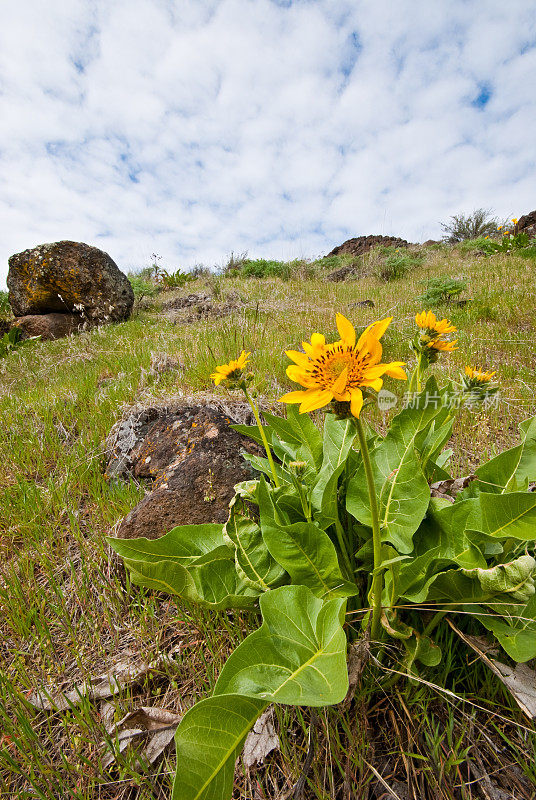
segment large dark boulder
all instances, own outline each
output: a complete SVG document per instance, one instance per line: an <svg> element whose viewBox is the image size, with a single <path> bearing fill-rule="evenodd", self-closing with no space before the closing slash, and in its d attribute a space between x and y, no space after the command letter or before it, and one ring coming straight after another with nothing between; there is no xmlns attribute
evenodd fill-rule
<svg viewBox="0 0 536 800"><path fill-rule="evenodd" d="M529 236L536 236L536 209L528 214L522 216L518 221L516 228L517 232L523 232L529 234Z"/></svg>
<svg viewBox="0 0 536 800"><path fill-rule="evenodd" d="M397 237L377 235L369 235L349 239L342 244L334 248L328 255L329 256L348 254L355 256L359 256L370 251L373 247L380 246L384 246L407 247L409 243L405 240Z"/></svg>
<svg viewBox="0 0 536 800"><path fill-rule="evenodd" d="M244 458L244 453L259 454L263 453L253 440L239 434L230 427L234 421L251 421L243 403L228 407L186 401L168 406L133 409L113 429L107 442L108 458L107 474L110 478L130 475L143 482L149 482L149 492L121 522L115 534L121 538L157 538L178 525L227 521L229 501L234 497L234 484L254 477L254 471Z"/></svg>
<svg viewBox="0 0 536 800"><path fill-rule="evenodd" d="M38 246L13 255L9 259L9 270L7 280L10 303L15 317L39 314L62 313L78 313L82 319L97 323L119 321L129 318L135 297L130 283L107 253L87 244L69 241L61 241Z"/></svg>

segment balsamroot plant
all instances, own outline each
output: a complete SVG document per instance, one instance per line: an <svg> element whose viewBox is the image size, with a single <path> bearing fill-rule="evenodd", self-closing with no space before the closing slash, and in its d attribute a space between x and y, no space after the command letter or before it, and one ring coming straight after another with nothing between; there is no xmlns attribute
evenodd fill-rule
<svg viewBox="0 0 536 800"><path fill-rule="evenodd" d="M213 609L259 608L263 623L230 655L211 694L186 713L176 732L177 768L173 792L175 800L228 800L232 792L235 763L248 732L270 703L317 707L340 703L349 691L347 656L350 641L366 636L370 646L388 664L396 642L403 653L403 670L410 676L439 662L442 654L433 636L446 614L467 613L479 620L513 659L520 662L536 657L536 611L534 543L536 531L536 493L529 491L529 483L536 480L536 418L521 424L519 444L479 467L474 480L453 501L431 497L429 482L450 478L446 449L459 406L486 402L497 390L492 373L468 366L456 392L452 384L439 386L434 376L424 380L428 367L454 349L454 326L424 310L416 319L418 330L412 344L417 363L409 383L409 403L394 417L384 437L363 418L385 378L406 380L403 362L382 363L381 339L391 320L387 318L368 327L359 337L346 317L336 316L340 339L329 344L321 334L313 334L301 351L289 351L288 377L302 387L280 398L288 406L286 419L265 412L263 423L252 395L253 374L246 371L250 355L244 352L234 361L216 368L214 383L243 391L254 411L257 426L234 426L264 446L267 457L245 456L259 473L258 479L237 484L226 524L179 526L160 539L107 540L124 559L134 582ZM326 407L322 431L317 428L307 413Z"/></svg>

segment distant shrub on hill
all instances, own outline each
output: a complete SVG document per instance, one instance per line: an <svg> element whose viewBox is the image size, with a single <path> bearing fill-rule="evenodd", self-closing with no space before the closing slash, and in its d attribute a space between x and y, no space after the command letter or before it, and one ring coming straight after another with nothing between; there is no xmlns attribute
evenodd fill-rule
<svg viewBox="0 0 536 800"><path fill-rule="evenodd" d="M457 242L476 239L480 237L491 236L495 234L500 223L497 217L492 216L492 210L480 208L475 210L470 214L460 214L451 216L449 221L445 223L441 223L441 227L443 231L443 241L453 244Z"/></svg>
<svg viewBox="0 0 536 800"><path fill-rule="evenodd" d="M392 246L382 246L374 249L371 253L371 262L375 264L375 271L378 277L387 282L393 280L400 279L413 269L421 264L423 259L422 255L417 253L411 252L404 248L399 248Z"/></svg>

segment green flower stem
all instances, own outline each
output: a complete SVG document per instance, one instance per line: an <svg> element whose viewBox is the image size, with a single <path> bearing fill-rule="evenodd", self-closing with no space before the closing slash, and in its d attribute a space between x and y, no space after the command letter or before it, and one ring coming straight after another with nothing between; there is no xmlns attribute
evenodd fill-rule
<svg viewBox="0 0 536 800"><path fill-rule="evenodd" d="M345 534L343 527L338 518L335 522L336 533L340 551L342 555L346 574L346 578L350 581L354 582L354 574L348 553L348 552Z"/></svg>
<svg viewBox="0 0 536 800"><path fill-rule="evenodd" d="M363 427L359 418L355 418L355 422L361 450L367 483L372 521L374 568L372 584L372 608L371 639L378 641L381 633L381 614L382 608L381 604L383 584L382 565L382 548L380 528L379 512L369 452Z"/></svg>
<svg viewBox="0 0 536 800"><path fill-rule="evenodd" d="M446 611L438 611L430 621L426 627L424 631L424 635L430 635L431 633L436 627L443 618L448 612Z"/></svg>
<svg viewBox="0 0 536 800"><path fill-rule="evenodd" d="M310 504L308 500L302 484L297 476L292 475L292 481L295 488L299 497L303 512L305 517L308 522L311 522L312 516Z"/></svg>
<svg viewBox="0 0 536 800"><path fill-rule="evenodd" d="M260 418L257 406L249 394L244 383L241 387L255 417L258 428L262 439L269 463L275 487L280 486L272 456L270 447L265 434Z"/></svg>
<svg viewBox="0 0 536 800"><path fill-rule="evenodd" d="M416 366L412 374L408 388L408 392L411 394L415 392L421 392L422 388L421 380L422 360L422 353L419 353Z"/></svg>

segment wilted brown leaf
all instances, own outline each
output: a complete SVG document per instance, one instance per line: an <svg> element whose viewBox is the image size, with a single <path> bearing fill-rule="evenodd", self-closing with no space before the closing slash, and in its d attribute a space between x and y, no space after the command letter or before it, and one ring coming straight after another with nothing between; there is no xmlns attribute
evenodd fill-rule
<svg viewBox="0 0 536 800"><path fill-rule="evenodd" d="M109 735L116 738L113 743L117 749L104 755L102 761L103 768L107 768L115 761L117 754L122 752L131 745L135 747L145 741L146 743L140 753L147 762L153 763L172 740L182 715L162 708L152 707L141 707L129 713L108 730ZM105 743L108 748L109 743Z"/></svg>
<svg viewBox="0 0 536 800"><path fill-rule="evenodd" d="M279 749L280 745L279 738L274 728L273 721L273 707L269 707L257 720L253 728L247 736L242 754L242 759L245 766L250 768L258 764L262 764L267 755L275 749Z"/></svg>

